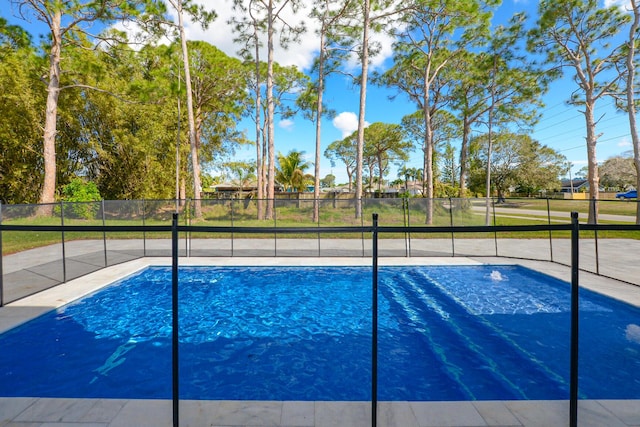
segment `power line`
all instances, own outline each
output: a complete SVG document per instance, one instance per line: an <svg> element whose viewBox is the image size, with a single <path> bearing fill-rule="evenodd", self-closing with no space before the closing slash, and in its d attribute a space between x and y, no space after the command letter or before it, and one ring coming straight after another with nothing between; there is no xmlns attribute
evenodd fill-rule
<svg viewBox="0 0 640 427"><path fill-rule="evenodd" d="M575 113L572 117L556 122L545 127L537 129L537 131L542 131L552 127L560 125L570 120L578 119L577 118L583 115L576 107L567 106L567 109L559 113L555 114L552 117L543 117L538 123L539 126L542 122L546 124L549 120L553 120L557 119L560 115L568 113ZM613 111L615 113L615 109L612 110L611 107L616 103L612 100L604 104L602 103L597 104L595 112L597 114L604 109L604 113L608 113ZM565 103L563 102L547 109L543 110L542 115L544 116L544 113L549 111ZM612 116L615 118L616 116Z"/></svg>
<svg viewBox="0 0 640 427"><path fill-rule="evenodd" d="M544 139L543 141L548 144L548 141L553 141L556 137L560 137L565 135L574 133L581 132L581 137L584 137L584 126L580 126L582 127L570 129L560 133L555 134L552 136ZM601 132L605 131L609 129L617 128L619 126L613 125L614 126L601 127L597 127L597 130ZM605 123L616 118L612 118L601 122L601 123Z"/></svg>
<svg viewBox="0 0 640 427"><path fill-rule="evenodd" d="M561 101L552 106L547 107L542 110L542 113L547 112L556 108L559 106L567 105L565 101Z"/></svg>
<svg viewBox="0 0 640 427"><path fill-rule="evenodd" d="M596 141L596 145L618 139L628 136L628 134L624 134L616 136ZM559 153L567 151L569 151L580 148L584 148L586 144L580 144L582 145L567 148L560 150L555 150Z"/></svg>
<svg viewBox="0 0 640 427"><path fill-rule="evenodd" d="M535 130L538 132L540 132L566 123L571 120L567 119L565 119L565 120L558 122L554 123L543 128L537 129ZM575 116L571 118L574 119L575 119L579 117L580 116Z"/></svg>
<svg viewBox="0 0 640 427"><path fill-rule="evenodd" d="M603 142L607 142L625 137L629 136L628 132L627 134L625 134L617 136L604 139L600 140L597 141L598 144Z"/></svg>
<svg viewBox="0 0 640 427"><path fill-rule="evenodd" d="M582 144L581 145L568 148L561 150L556 150L556 152L560 153L564 152L569 151L580 148L584 148L585 146L586 145Z"/></svg>

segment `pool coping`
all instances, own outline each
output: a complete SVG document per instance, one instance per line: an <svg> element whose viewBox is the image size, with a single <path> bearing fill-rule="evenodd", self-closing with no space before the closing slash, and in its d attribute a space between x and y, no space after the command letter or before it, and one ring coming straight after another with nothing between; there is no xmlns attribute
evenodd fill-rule
<svg viewBox="0 0 640 427"><path fill-rule="evenodd" d="M569 425L569 401L466 401L462 402L379 402L377 414L378 425L390 427L519 426L550 426ZM283 426L309 427L332 426L371 426L371 402L217 401L193 401L185 400L180 402L180 424L184 426ZM151 426L172 426L172 401L165 400L12 398L0 398L0 427L37 425L41 427L62 426L86 427ZM61 306L98 290L106 285L152 265L164 266L171 265L171 259L147 257L107 268L12 303L0 308L0 333L25 322L45 312ZM640 425L640 400L581 400L579 404L580 426L596 426L627 427ZM518 264L569 282L572 273L568 267L544 261L515 260L497 257L476 259L470 257L414 258L380 258L379 266ZM180 258L180 266L210 265L239 266L255 266L260 265L283 266L309 265L336 266L371 265L371 259L348 258ZM580 272L580 283L582 287L640 306L638 287L588 273Z"/></svg>
<svg viewBox="0 0 640 427"><path fill-rule="evenodd" d="M377 425L383 427L504 427L509 426L532 427L565 426L569 424L569 401L552 401L397 402L378 402ZM243 426L306 427L325 427L334 426L367 427L371 425L371 402L243 401L187 401L180 401L180 426L238 427ZM74 399L26 398L0 398L0 426L86 427L172 427L172 402L168 400ZM578 409L579 426L630 427L640 425L639 400L581 400Z"/></svg>

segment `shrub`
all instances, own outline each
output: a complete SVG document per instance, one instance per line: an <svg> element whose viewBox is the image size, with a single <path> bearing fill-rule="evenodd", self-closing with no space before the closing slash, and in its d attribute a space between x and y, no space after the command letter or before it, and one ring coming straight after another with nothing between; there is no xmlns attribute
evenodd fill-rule
<svg viewBox="0 0 640 427"><path fill-rule="evenodd" d="M85 219L93 219L99 210L100 204L90 202L96 202L101 200L101 195L95 183L91 182L86 182L79 178L75 178L62 188L62 201L74 203L69 207L65 206L65 215Z"/></svg>

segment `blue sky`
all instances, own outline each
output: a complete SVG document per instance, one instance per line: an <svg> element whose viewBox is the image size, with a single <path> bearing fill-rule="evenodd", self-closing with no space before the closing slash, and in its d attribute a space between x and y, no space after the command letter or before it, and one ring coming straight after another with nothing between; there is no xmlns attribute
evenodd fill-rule
<svg viewBox="0 0 640 427"><path fill-rule="evenodd" d="M573 166L573 175L586 164L586 151L584 118L577 108L566 105L566 101L576 87L569 77L553 83L544 99L545 107L541 110L542 116L532 135L537 141L562 153ZM337 75L329 79L325 96L326 103L339 114L335 119L324 119L322 125L322 152L331 143L356 129L359 104L359 87L354 85L348 77ZM603 161L610 157L632 150L626 115L615 111L612 99L606 98L598 102L595 118L601 118L596 131L601 134L598 145L598 160ZM275 140L276 150L285 153L293 149L304 151L308 161L312 162L315 154L315 131L313 123L299 116L289 120L276 122ZM376 122L399 123L402 117L415 111L415 106L400 94L393 101L388 98L397 92L369 85L367 94L366 121L370 123ZM189 39L209 41L230 55L235 55L237 49L226 21L232 16L231 1L216 2L214 7L219 16L217 21L206 31L195 25L188 25L187 32ZM307 71L315 55L317 40L312 30L302 37L301 43L288 50L277 48L275 59L283 65L295 65ZM496 12L496 20L506 20L516 12L525 11L530 16L534 16L538 4L537 0L503 0L503 4ZM0 15L13 22L24 26L35 34L43 31L42 26L34 26L12 17L12 7L9 0L0 0ZM331 165L328 159L321 157L321 178L330 173L336 175L338 183L347 182L346 172L342 164ZM392 40L386 37L379 39L383 47L381 54L374 58L372 68L381 71L388 66ZM237 151L235 159L250 161L255 159L255 147L247 147ZM240 129L244 129L248 138L254 140L254 127L248 119L238 124ZM421 151L417 149L411 156L409 166L422 167ZM292 21L303 19L301 15L290 15ZM396 172L392 171L387 178L392 180L396 178ZM208 8L212 4L206 0L199 0ZM620 4L625 0L606 0Z"/></svg>
<svg viewBox="0 0 640 427"><path fill-rule="evenodd" d="M541 110L542 116L533 130L533 137L541 143L558 151L572 163L572 176L587 165L584 117L576 107L569 106L565 103L576 87L570 78L571 70L567 70L567 76L553 83L544 98L545 107ZM355 86L345 77L337 76L329 80L325 100L339 115L337 121L325 119L323 123L322 147L323 151L328 144L343 137L343 131L355 129L359 104L359 87ZM605 98L598 102L595 115L600 121L596 131L601 134L598 145L598 160L603 161L609 158L632 150L631 139L629 135L627 116L613 109L613 99ZM398 95L393 101L388 98L396 92L369 84L367 94L366 121L370 123L380 121L388 123L399 123L402 117L415 111L415 106L402 95ZM276 149L285 153L290 149L305 150L308 159L313 161L315 138L313 125L301 118L296 118L285 126L276 127ZM533 0L504 0L503 4L496 13L496 20L507 20L516 12L525 11L530 16L535 15L538 2ZM332 168L328 160L323 158L321 162L321 177L332 171L340 182L346 182L346 174L343 165L339 164ZM422 154L418 148L412 155L408 166L422 167ZM383 70L388 61L384 62L378 57L373 66L378 70ZM392 171L387 178L392 180L396 178L396 172ZM251 151L246 158L255 158ZM531 25L535 21L531 17Z"/></svg>
<svg viewBox="0 0 640 427"><path fill-rule="evenodd" d="M576 87L570 77L571 71L567 69L567 76L553 83L544 98L545 107L541 111L542 116L533 130L532 136L542 144L549 146L563 154L572 165L573 176L587 164L584 117L576 107L567 106L566 102ZM351 79L338 75L330 78L327 84L326 103L339 114L335 120L324 119L322 125L322 151L333 141L341 139L347 134L356 129L359 104L359 87L353 85ZM627 116L614 110L612 98L605 98L598 102L595 115L598 122L597 132L602 134L598 143L598 160L603 161L609 158L632 150L631 139L629 135ZM365 121L372 122L399 123L402 117L415 111L415 106L404 95L399 95L392 101L388 97L398 93L368 84ZM308 160L312 162L315 154L315 130L312 123L297 116L292 120L276 125L276 150L285 153L292 149L304 150ZM316 37L311 33L303 37L302 43L290 52L279 49L276 53L276 60L286 65L294 64L306 70L316 52ZM495 21L499 23L508 20L514 13L525 11L530 17L530 24L534 25L538 0L505 0L495 14ZM332 172L337 178L337 182L347 182L347 176L343 164L336 164L333 169L328 159L321 158L321 177ZM389 63L388 59L391 54L391 40L383 38L381 42L383 46L382 53L373 60L373 68L381 72ZM409 166L422 168L422 155L419 148L412 154ZM238 157L248 160L255 159L254 148L238 151ZM220 39L217 45L230 54L234 52ZM607 0L606 5L624 5L625 0ZM247 135L253 137L252 124L246 123ZM224 9L216 9L223 20L226 16ZM394 169L387 178L392 180L397 177Z"/></svg>

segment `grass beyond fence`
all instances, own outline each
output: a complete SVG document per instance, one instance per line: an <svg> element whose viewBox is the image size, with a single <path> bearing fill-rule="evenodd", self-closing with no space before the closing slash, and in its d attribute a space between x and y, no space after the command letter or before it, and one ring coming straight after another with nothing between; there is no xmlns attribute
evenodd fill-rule
<svg viewBox="0 0 640 427"><path fill-rule="evenodd" d="M355 218L356 199L318 200L318 218L314 220L314 200L275 200L272 219L258 219L259 201L250 199L240 200L202 200L202 218L193 218L194 202L189 200L178 204L173 200L136 201L109 201L86 203L62 203L53 205L51 216L37 215L38 205L2 205L2 223L17 225L160 225L171 224L171 214L177 210L185 224L227 227L331 227L371 225L371 213L379 213L380 226L426 226L427 199L412 198L408 199L362 199L362 218ZM570 222L569 212L576 211L586 216L591 202L583 200L526 199L509 199L504 203L492 203L489 215L490 223L486 225L486 199L433 199L432 226L527 225ZM5 255L43 246L60 243L63 237L56 232L3 231L2 236L2 253ZM599 224L635 222L636 201L598 201ZM139 232L111 234L105 237L102 233L93 232L83 233L65 233L64 241L95 239L162 239L170 237L161 232L146 236ZM640 239L640 233L625 231L600 232L599 238L615 238ZM528 233L511 232L498 238L549 238L546 232ZM192 233L191 238L232 238L231 233ZM326 238L362 238L361 233L350 235L322 236ZM273 238L266 234L243 235L236 238ZM309 234L288 234L286 238L308 238ZM380 238L400 238L404 235L386 234ZM466 238L465 233L457 233L455 238ZM263 213L267 205L266 199L262 203ZM436 238L448 236L429 235ZM606 216L616 216L612 220Z"/></svg>

